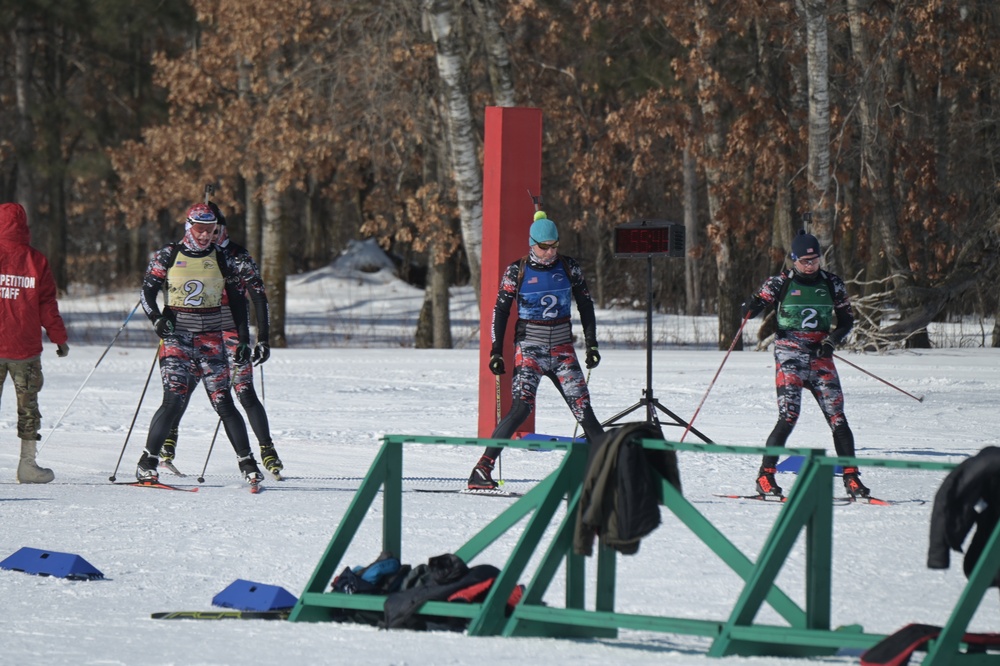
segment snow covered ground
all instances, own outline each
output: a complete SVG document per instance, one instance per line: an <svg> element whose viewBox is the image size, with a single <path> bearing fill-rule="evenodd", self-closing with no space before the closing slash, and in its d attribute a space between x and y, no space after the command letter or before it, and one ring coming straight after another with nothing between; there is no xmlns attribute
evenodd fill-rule
<svg viewBox="0 0 1000 666"><path fill-rule="evenodd" d="M130 480L160 395L157 373L139 402L155 356L150 326L138 312L98 366L99 359L139 294L76 295L60 303L71 330L71 355L61 360L45 345L41 463L56 470L56 481L40 487L14 482L17 453L15 401L8 383L0 411L0 560L24 546L80 555L105 574L106 580L83 583L0 570L1 664L222 664L265 663L397 664L534 663L555 658L578 664L802 664L796 659L705 657L707 638L623 630L617 640L471 638L461 634L384 631L358 625L244 621L207 622L151 620L153 611L212 610L211 598L238 578L278 586L298 596L311 575L386 434L475 436L478 319L469 290L455 289L456 350L414 350L410 341L422 293L382 272L364 272L342 263L289 280L289 349L278 349L257 376L288 478L252 497L239 479L234 455L223 435L216 442L197 494L118 487L107 479ZM918 402L843 364L839 365L859 456L957 462L997 441L998 350L969 347L881 355L842 354L853 362L926 400ZM864 480L879 497L928 500L889 507L847 506L834 508L833 626L861 623L867 632L888 633L909 622L944 623L965 582L958 556L946 572L925 569L930 502L945 473L864 467ZM724 620L742 588L742 582L666 510L663 524L633 557L619 557L617 611ZM685 496L749 557L755 557L781 506L720 499L714 493L751 493L758 457L681 453L680 460ZM771 353L742 352L730 355L694 425L718 443L761 446L775 420ZM712 349L714 320L658 316L654 328L653 383L657 399L686 420L692 416L725 354ZM404 492L403 561L415 565L462 545L512 500ZM637 402L645 385L644 312L598 312L603 361L590 377L596 412L603 421ZM403 489L461 487L480 452L476 447L407 445ZM196 396L183 423L176 464L190 476L175 482L197 487L217 421L206 398ZM509 490L526 490L557 466L561 453L513 450L504 455L502 468ZM537 432L571 436L574 422L551 385L540 389ZM809 398L789 446L832 448L830 435L815 404ZM369 563L380 550L379 511L374 511L339 568ZM800 604L804 598L803 546L798 543L778 582ZM1000 598L990 589L971 625L976 631L1000 630ZM514 544L506 538L473 562L502 565ZM562 578L558 574L546 600L562 606ZM765 605L758 620L780 625L779 617ZM832 664L858 663L855 655L815 660ZM796 477L782 473L778 482L789 487Z"/></svg>

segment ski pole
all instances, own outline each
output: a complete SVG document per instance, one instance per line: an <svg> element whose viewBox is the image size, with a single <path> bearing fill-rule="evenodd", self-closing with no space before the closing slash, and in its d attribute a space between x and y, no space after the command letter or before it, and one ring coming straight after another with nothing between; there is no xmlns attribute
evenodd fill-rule
<svg viewBox="0 0 1000 666"><path fill-rule="evenodd" d="M592 368L588 368L588 369L585 381L588 387L589 392L589 387L590 379ZM577 421L574 427L573 435L571 441L575 442L576 437L579 425Z"/></svg>
<svg viewBox="0 0 1000 666"><path fill-rule="evenodd" d="M205 482L204 476L207 465L215 444L223 418L220 417L217 423L205 461L201 475L197 479L200 484Z"/></svg>
<svg viewBox="0 0 1000 666"><path fill-rule="evenodd" d="M131 423L129 428L114 470L109 479L112 483L116 481L116 475L138 415L152 375L159 357L160 349L163 341L157 346L155 355L142 391Z"/></svg>
<svg viewBox="0 0 1000 666"><path fill-rule="evenodd" d="M495 375L495 391L496 413L496 424L499 425L502 415L501 386L501 380L500 375ZM498 462L498 484L502 485L502 456Z"/></svg>
<svg viewBox="0 0 1000 666"><path fill-rule="evenodd" d="M59 426L71 407L75 402L110 349L116 341L139 306L141 301L139 301L127 316L124 321L87 376L76 393L44 439L38 446L38 450L40 451L57 427Z"/></svg>
<svg viewBox="0 0 1000 666"><path fill-rule="evenodd" d="M734 348L737 341L741 339L743 329L750 317L750 312L747 312L726 353L721 364L715 374L698 406L686 427L679 441L683 442L685 437L691 429L694 422L710 392L724 365L730 354Z"/></svg>
<svg viewBox="0 0 1000 666"><path fill-rule="evenodd" d="M920 402L923 402L925 396L916 396L893 384L860 367L837 354L833 354L834 358L843 362L871 377L910 397Z"/></svg>

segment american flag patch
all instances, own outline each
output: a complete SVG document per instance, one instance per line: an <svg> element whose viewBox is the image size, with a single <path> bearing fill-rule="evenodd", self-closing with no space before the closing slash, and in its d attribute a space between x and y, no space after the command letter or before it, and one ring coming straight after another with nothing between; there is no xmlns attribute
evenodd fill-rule
<svg viewBox="0 0 1000 666"><path fill-rule="evenodd" d="M797 289L792 291L791 290L791 295L794 296L799 296L801 295L801 291Z"/></svg>
<svg viewBox="0 0 1000 666"><path fill-rule="evenodd" d="M528 279L528 284L537 284L538 282L538 278L536 277L532 277Z"/></svg>
<svg viewBox="0 0 1000 666"><path fill-rule="evenodd" d="M180 260L182 261L177 261L175 265L179 267L186 267L186 261Z"/></svg>

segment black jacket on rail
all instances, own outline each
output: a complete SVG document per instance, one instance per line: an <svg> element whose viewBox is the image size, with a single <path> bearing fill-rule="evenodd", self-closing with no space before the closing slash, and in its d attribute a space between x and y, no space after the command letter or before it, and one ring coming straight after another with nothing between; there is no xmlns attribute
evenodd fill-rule
<svg viewBox="0 0 1000 666"><path fill-rule="evenodd" d="M936 493L931 518L927 567L933 569L947 569L950 563L950 549L962 553L962 545L969 531L975 526L976 530L965 555L963 566L966 577L970 574L1000 518L1000 448L991 446L983 449L975 456L964 461L948 475ZM991 586L1000 586L1000 571L996 571Z"/></svg>
<svg viewBox="0 0 1000 666"><path fill-rule="evenodd" d="M639 442L643 439L664 439L657 425L646 422L638 422L610 429L597 441L591 444L591 456L583 484L574 538L574 552L588 557L592 552L594 538L599 537L602 543L626 555L636 554L642 539L660 525L659 501L661 497L659 482L661 476L679 490L681 486L675 451L656 451L643 449Z"/></svg>

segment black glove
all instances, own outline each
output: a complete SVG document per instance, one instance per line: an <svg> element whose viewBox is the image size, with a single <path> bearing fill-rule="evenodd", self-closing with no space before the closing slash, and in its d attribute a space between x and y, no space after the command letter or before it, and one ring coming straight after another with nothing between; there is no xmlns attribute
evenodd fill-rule
<svg viewBox="0 0 1000 666"><path fill-rule="evenodd" d="M173 333L175 329L175 325L174 318L169 315L161 315L154 321L154 330L161 339L168 335Z"/></svg>
<svg viewBox="0 0 1000 666"><path fill-rule="evenodd" d="M57 350L56 352L58 357L66 357L69 352L69 345L66 343L62 343L57 345Z"/></svg>
<svg viewBox="0 0 1000 666"><path fill-rule="evenodd" d="M503 358L501 354L492 354L488 366L491 372L495 375L501 375L505 374L505 366Z"/></svg>
<svg viewBox="0 0 1000 666"><path fill-rule="evenodd" d="M249 344L240 342L237 346L234 356L234 360L237 365L248 365L251 361L251 350Z"/></svg>
<svg viewBox="0 0 1000 666"><path fill-rule="evenodd" d="M823 339L815 349L813 354L817 358L829 358L833 355L835 348L834 342L828 337Z"/></svg>
<svg viewBox="0 0 1000 666"><path fill-rule="evenodd" d="M601 357L596 346L592 346L587 348L585 364L587 369L591 369L596 367L600 364Z"/></svg>
<svg viewBox="0 0 1000 666"><path fill-rule="evenodd" d="M758 315L763 310L764 306L757 297L753 297L740 305L741 319L752 319Z"/></svg>
<svg viewBox="0 0 1000 666"><path fill-rule="evenodd" d="M259 365L267 361L270 355L270 348L268 343L258 341L253 351L253 358L254 365Z"/></svg>

